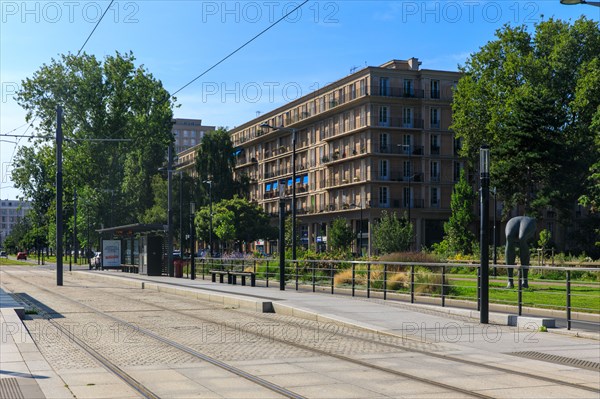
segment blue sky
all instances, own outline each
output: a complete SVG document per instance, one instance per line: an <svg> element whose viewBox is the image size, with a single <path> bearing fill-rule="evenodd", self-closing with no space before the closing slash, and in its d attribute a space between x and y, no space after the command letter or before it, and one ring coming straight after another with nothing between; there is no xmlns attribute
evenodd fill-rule
<svg viewBox="0 0 600 399"><path fill-rule="evenodd" d="M494 37L494 32L508 22L513 25L527 24L532 30L534 24L548 18L575 19L582 15L595 20L600 19L600 8L587 5L563 6L556 0L532 1L309 1L302 8L176 96L180 105L175 111L175 117L201 119L208 125L233 127L309 92L349 74L352 68L379 65L389 60L416 57L423 61L422 68L455 70L469 55ZM172 93L298 5L301 1L147 1L115 1L83 50L102 58L115 53L132 51L136 57ZM0 106L0 133L25 133L24 113L13 99L14 91L43 64L62 53L77 53L110 1L1 1L0 47L0 80L2 87ZM15 151L17 138L0 137L0 163L2 167L0 198L14 198L19 195L9 178L10 164ZM23 138L17 145L28 145Z"/></svg>

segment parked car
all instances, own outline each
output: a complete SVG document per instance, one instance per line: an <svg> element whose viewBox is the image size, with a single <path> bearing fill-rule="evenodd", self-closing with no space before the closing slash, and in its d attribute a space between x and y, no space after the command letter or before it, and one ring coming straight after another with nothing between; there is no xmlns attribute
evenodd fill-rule
<svg viewBox="0 0 600 399"><path fill-rule="evenodd" d="M25 251L21 252L18 252L16 258L18 260L27 260L27 252L23 252Z"/></svg>
<svg viewBox="0 0 600 399"><path fill-rule="evenodd" d="M6 251L0 251L0 257L8 258L8 255Z"/></svg>

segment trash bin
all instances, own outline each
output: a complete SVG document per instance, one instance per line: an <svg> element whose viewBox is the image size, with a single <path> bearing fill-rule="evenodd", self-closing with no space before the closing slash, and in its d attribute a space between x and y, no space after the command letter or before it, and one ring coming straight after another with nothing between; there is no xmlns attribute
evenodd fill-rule
<svg viewBox="0 0 600 399"><path fill-rule="evenodd" d="M184 264L183 260L179 259L175 259L177 260L174 260L174 267L175 277L180 278L184 277L183 276L183 264Z"/></svg>

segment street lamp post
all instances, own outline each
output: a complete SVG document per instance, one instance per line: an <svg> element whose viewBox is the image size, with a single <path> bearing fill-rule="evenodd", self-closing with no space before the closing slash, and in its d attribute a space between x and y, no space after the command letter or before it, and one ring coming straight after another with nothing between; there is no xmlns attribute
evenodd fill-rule
<svg viewBox="0 0 600 399"><path fill-rule="evenodd" d="M213 256L212 235L213 225L213 221L212 200L212 180L205 180L203 182L209 185L209 218L210 216L209 223L209 254L212 259Z"/></svg>
<svg viewBox="0 0 600 399"><path fill-rule="evenodd" d="M489 174L490 158L490 150L488 145L482 145L480 149L480 182L481 186L480 197L481 202L480 213L480 251L481 255L480 274L480 323L487 324L489 317L489 255L488 251L489 245L489 185L490 179Z"/></svg>
<svg viewBox="0 0 600 399"><path fill-rule="evenodd" d="M284 131L291 132L292 136L292 201L291 205L292 211L292 260L296 260L296 129L292 128L278 127L274 127L265 122L259 126L262 128L267 128L280 130Z"/></svg>

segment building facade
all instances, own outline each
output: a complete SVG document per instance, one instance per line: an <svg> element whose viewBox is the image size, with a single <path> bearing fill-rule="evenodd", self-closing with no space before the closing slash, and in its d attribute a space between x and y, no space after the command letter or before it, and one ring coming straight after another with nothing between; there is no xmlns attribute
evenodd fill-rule
<svg viewBox="0 0 600 399"><path fill-rule="evenodd" d="M215 126L202 126L202 120L196 119L189 119L175 118L173 122L172 132L175 139L175 152L179 153L195 146L199 143L206 132L215 130Z"/></svg>
<svg viewBox="0 0 600 399"><path fill-rule="evenodd" d="M31 208L31 204L27 201L11 200L0 200L0 246L2 246L4 240L11 232L13 228L21 219L27 215Z"/></svg>
<svg viewBox="0 0 600 399"><path fill-rule="evenodd" d="M328 227L335 218L342 217L349 221L357 235L354 252L371 253L371 236L373 223L386 211L408 215L414 227L413 250L442 240L443 224L450 216L450 196L464 163L456 155L460 145L450 130L452 92L460 77L458 72L421 69L419 59L413 58L405 61L393 60L379 67L367 67L231 130L232 141L237 150L236 175L246 175L250 180L249 199L258 202L270 214L277 215L280 196L290 198L292 190L293 135L295 134L297 231L302 245L320 248L325 248ZM264 124L284 129L262 128ZM287 213L291 201L287 200Z"/></svg>

